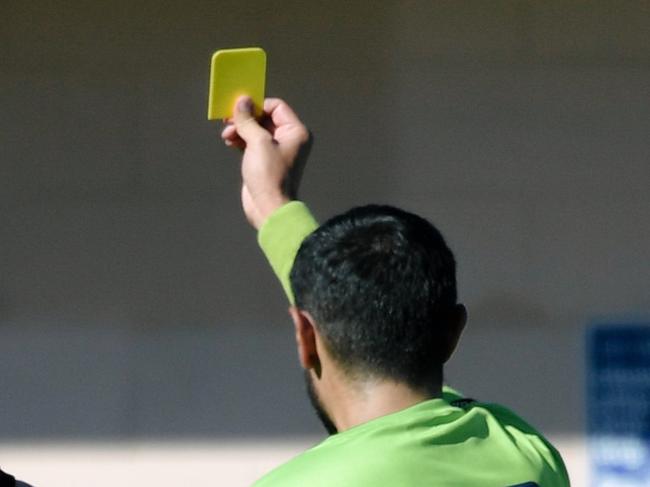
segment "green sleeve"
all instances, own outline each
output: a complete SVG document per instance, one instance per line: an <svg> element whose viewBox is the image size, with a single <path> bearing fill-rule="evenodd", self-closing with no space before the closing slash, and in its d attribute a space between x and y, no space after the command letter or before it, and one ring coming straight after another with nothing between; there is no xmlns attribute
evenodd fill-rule
<svg viewBox="0 0 650 487"><path fill-rule="evenodd" d="M258 243L269 262L274 272L280 281L291 304L295 304L289 278L290 272L296 255L303 240L319 226L305 204L299 201L292 201L277 209L264 223L258 233Z"/></svg>

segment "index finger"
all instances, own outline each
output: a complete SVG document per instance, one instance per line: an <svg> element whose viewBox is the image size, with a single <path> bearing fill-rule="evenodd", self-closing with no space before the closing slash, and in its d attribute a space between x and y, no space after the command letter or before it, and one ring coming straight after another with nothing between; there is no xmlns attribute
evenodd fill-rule
<svg viewBox="0 0 650 487"><path fill-rule="evenodd" d="M294 111L284 100L277 98L268 98L264 100L264 112L269 116L270 116L273 122L277 126L291 124L302 124L302 123Z"/></svg>

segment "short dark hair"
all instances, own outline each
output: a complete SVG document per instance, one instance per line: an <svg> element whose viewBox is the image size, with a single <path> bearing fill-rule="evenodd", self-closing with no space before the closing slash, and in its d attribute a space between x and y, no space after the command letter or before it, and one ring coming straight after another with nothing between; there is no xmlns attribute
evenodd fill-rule
<svg viewBox="0 0 650 487"><path fill-rule="evenodd" d="M419 387L426 386L442 364L439 346L446 322L444 318L457 302L455 258L439 231L428 221L416 215L390 206L369 205L352 209L329 220L304 240L297 254L290 276L296 306L310 313L333 358L349 373L356 376L387 378Z"/></svg>

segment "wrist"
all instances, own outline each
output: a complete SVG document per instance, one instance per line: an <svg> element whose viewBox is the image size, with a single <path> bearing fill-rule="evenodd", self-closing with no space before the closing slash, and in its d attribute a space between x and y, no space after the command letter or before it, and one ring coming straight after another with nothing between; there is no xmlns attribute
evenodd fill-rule
<svg viewBox="0 0 650 487"><path fill-rule="evenodd" d="M255 203L256 211L254 224L255 228L259 230L269 217L277 210L291 201L291 198L283 194L276 194L274 195L267 195L255 198Z"/></svg>

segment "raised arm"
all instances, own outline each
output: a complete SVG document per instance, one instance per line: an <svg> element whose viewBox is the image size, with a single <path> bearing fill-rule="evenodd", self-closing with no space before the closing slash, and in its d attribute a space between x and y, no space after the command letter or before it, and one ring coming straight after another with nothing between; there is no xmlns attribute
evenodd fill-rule
<svg viewBox="0 0 650 487"><path fill-rule="evenodd" d="M241 97L236 104L234 118L228 121L221 135L226 145L242 150L242 205L247 219L258 231L258 241L291 302L293 298L289 281L289 274L296 254L304 238L318 226L306 206L296 199L301 176L311 147L312 136L288 104L277 98L266 99L264 103L264 115L260 121L254 119L251 98Z"/></svg>

